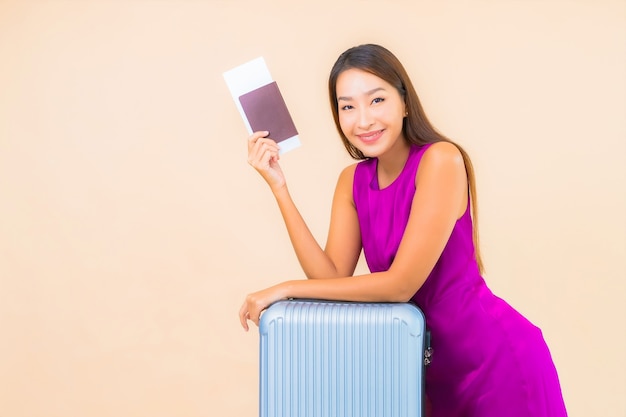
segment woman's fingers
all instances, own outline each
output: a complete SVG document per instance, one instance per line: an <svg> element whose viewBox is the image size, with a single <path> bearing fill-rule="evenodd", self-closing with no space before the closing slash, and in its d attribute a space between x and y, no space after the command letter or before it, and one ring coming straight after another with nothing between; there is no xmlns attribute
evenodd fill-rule
<svg viewBox="0 0 626 417"><path fill-rule="evenodd" d="M266 136L270 133L266 131L255 132L249 136L248 141L248 149L251 153L255 148L257 148L263 144L269 144L274 146L277 148L276 142Z"/></svg>
<svg viewBox="0 0 626 417"><path fill-rule="evenodd" d="M267 137L270 133L267 131L257 131L248 137L248 146L249 148L255 144L259 139Z"/></svg>
<svg viewBox="0 0 626 417"><path fill-rule="evenodd" d="M245 331L249 331L249 327L247 322L249 315L248 311L247 310L247 302L244 302L241 308L240 309L239 314L240 322Z"/></svg>
<svg viewBox="0 0 626 417"><path fill-rule="evenodd" d="M258 327L259 323L260 315L257 311L258 309L249 294L240 309L239 316L242 326L247 332L249 329L248 321L252 321Z"/></svg>
<svg viewBox="0 0 626 417"><path fill-rule="evenodd" d="M273 156L277 156L280 148L273 139L266 137L269 132L264 132L256 132L251 135L248 139L248 148L249 160L257 160L261 158L266 152L270 152Z"/></svg>
<svg viewBox="0 0 626 417"><path fill-rule="evenodd" d="M278 159L278 151L275 147L268 143L257 143L252 149L249 153L248 158L249 164L253 166L258 168L265 165L271 161Z"/></svg>
<svg viewBox="0 0 626 417"><path fill-rule="evenodd" d="M263 138L257 141L254 145L251 151L249 151L249 155L256 159L261 159L266 153L274 157L278 157L279 149L278 145L272 140Z"/></svg>
<svg viewBox="0 0 626 417"><path fill-rule="evenodd" d="M249 294L246 298L240 309L239 314L240 321L244 329L248 332L249 328L248 321L252 321L257 327L259 326L260 318L261 313L265 307L263 299L258 296L261 292L257 293Z"/></svg>

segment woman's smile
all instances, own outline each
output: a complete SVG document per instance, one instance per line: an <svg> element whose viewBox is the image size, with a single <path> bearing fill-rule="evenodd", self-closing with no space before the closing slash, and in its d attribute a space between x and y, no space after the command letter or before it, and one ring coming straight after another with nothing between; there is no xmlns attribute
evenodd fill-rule
<svg viewBox="0 0 626 417"><path fill-rule="evenodd" d="M384 129L373 131L372 131L356 135L362 142L367 143L371 143L376 141L381 137L384 132Z"/></svg>

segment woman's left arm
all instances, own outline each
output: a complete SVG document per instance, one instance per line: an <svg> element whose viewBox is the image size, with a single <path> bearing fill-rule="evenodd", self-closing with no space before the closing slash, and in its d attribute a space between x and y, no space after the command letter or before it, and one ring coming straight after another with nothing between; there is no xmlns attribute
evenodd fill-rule
<svg viewBox="0 0 626 417"><path fill-rule="evenodd" d="M394 261L387 271L329 280L297 280L287 281L248 295L240 309L239 314L242 326L248 331L248 319L258 325L261 312L277 300L289 298L311 298L331 300L344 300L366 302L406 302L416 293L428 276L442 253L456 222L464 214L468 200L467 176L461 153L455 145L447 142L439 142L432 145L423 155L416 177L416 189L407 226Z"/></svg>

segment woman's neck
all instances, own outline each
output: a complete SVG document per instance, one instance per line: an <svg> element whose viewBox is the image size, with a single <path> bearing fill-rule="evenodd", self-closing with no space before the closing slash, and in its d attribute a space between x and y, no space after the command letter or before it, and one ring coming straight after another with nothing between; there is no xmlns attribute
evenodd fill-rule
<svg viewBox="0 0 626 417"><path fill-rule="evenodd" d="M399 176L405 165L409 155L411 145L403 139L399 139L395 145L382 155L378 156L377 169L378 182L380 188L384 188L390 184Z"/></svg>

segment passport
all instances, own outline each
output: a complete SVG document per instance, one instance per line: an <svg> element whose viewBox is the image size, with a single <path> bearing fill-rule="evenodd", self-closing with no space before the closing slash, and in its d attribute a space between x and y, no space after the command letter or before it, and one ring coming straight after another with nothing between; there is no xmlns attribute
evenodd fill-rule
<svg viewBox="0 0 626 417"><path fill-rule="evenodd" d="M239 99L241 105L251 127L252 131L269 131L269 137L278 143L297 135L298 133L283 97L276 82L274 81L240 96Z"/></svg>
<svg viewBox="0 0 626 417"><path fill-rule="evenodd" d="M277 84L273 79L263 57L258 57L223 73L224 79L249 134L258 131L269 131L269 137L279 143L279 153L282 154L296 148L301 145L296 127L283 97Z"/></svg>

